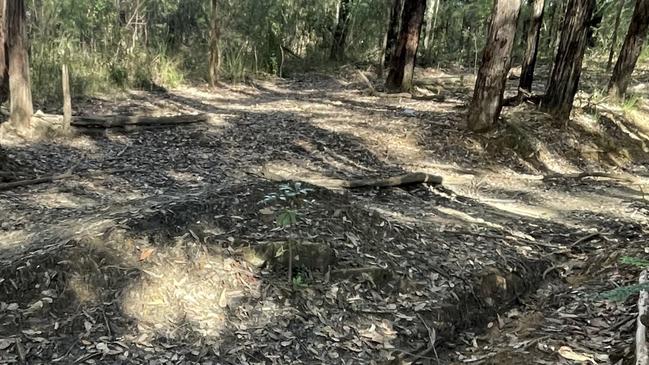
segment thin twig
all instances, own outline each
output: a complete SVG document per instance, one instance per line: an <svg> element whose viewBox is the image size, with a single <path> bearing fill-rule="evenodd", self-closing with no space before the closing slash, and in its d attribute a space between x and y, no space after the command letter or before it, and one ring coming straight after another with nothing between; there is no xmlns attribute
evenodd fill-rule
<svg viewBox="0 0 649 365"><path fill-rule="evenodd" d="M599 237L601 237L601 235L599 232L595 232L588 235L579 239L570 245L569 248L574 248L574 247L579 245L579 244L587 242Z"/></svg>
<svg viewBox="0 0 649 365"><path fill-rule="evenodd" d="M419 318L427 329L429 338L429 347L424 350L412 358L411 361L413 363L421 359L425 356L432 351L438 364L440 363L438 355L435 348L436 336L436 331L430 327L421 315L422 314L417 314Z"/></svg>

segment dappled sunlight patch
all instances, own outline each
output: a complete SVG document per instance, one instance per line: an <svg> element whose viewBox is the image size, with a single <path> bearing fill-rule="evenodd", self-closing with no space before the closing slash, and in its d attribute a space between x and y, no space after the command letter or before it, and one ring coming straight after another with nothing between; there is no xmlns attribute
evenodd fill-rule
<svg viewBox="0 0 649 365"><path fill-rule="evenodd" d="M175 181L184 185L190 184L193 185L198 185L203 179L199 175L192 173L172 170L167 172L167 175L175 180Z"/></svg>
<svg viewBox="0 0 649 365"><path fill-rule="evenodd" d="M177 246L169 249L141 247L140 259L144 262L142 266L143 278L127 287L123 295L122 308L126 314L137 320L140 331L145 334L164 336L170 338L179 338L190 332L195 332L207 337L218 337L225 325L227 312L246 297L260 297L260 282L247 267L232 259L198 250L193 254L188 254L186 248Z"/></svg>
<svg viewBox="0 0 649 365"><path fill-rule="evenodd" d="M505 200L489 199L488 200L480 199L484 204L499 210L524 217L538 219L554 219L558 217L558 212L556 210L541 206L530 205L518 202L514 202Z"/></svg>
<svg viewBox="0 0 649 365"><path fill-rule="evenodd" d="M77 194L64 192L44 192L34 196L33 201L39 205L49 209L64 208L78 208L93 205L97 202L88 198Z"/></svg>
<svg viewBox="0 0 649 365"><path fill-rule="evenodd" d="M505 228L502 225L495 223L490 222L455 209L448 207L438 207L437 210L442 213L451 217L453 217L466 224L473 224L501 230Z"/></svg>
<svg viewBox="0 0 649 365"><path fill-rule="evenodd" d="M23 230L14 230L8 231L0 230L0 250L5 251L3 250L8 250L14 248L20 248L28 238L29 234Z"/></svg>
<svg viewBox="0 0 649 365"><path fill-rule="evenodd" d="M76 298L80 304L85 305L94 305L100 303L100 298L97 292L97 288L92 285L89 281L86 273L74 272L69 275L68 281L69 289L74 293Z"/></svg>

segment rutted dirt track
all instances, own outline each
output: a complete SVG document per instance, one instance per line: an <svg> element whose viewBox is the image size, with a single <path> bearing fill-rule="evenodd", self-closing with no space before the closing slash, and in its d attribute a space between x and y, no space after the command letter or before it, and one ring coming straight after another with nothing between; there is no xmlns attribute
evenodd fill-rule
<svg viewBox="0 0 649 365"><path fill-rule="evenodd" d="M131 93L119 101L92 100L79 105L78 113L116 112L158 114L209 113L210 123L161 129L91 130L46 142L2 141L16 177L61 173L73 167L72 178L0 194L0 363L211 363L215 364L312 363L558 363L575 354L599 363L614 363L631 352L634 302L612 303L597 297L601 292L636 280L636 269L619 266L619 257L643 254L646 245L649 203L643 193L649 188L644 134L630 135L630 122L610 110L594 121L580 114L574 128L554 132L543 117L525 105L507 112L508 125L485 137L462 131L468 81L450 77L438 86L436 101L374 96L364 91L364 83L313 76L212 91L197 89L174 90L166 93ZM331 190L315 185L322 177L346 178L395 175L415 171L445 176L442 186L421 185L386 189ZM294 227L280 228L275 222L287 204L269 195L281 194L283 183L263 179L262 169L275 170L303 184L291 188L301 190ZM574 172L609 170L616 164L615 178L575 177ZM611 140L625 146L624 152L612 148Z"/></svg>

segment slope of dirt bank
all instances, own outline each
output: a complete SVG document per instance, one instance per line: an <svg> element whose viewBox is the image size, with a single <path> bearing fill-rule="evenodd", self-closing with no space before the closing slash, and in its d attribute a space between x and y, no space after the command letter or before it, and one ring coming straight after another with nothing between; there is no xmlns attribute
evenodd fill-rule
<svg viewBox="0 0 649 365"><path fill-rule="evenodd" d="M501 129L487 136L470 134L462 129L467 80L453 75L431 73L422 75L423 85L437 83L437 101L370 95L360 80L312 76L220 90L182 89L163 94L131 93L118 103L95 100L78 106L78 113L95 114L110 112L153 114L209 113L209 123L164 129L86 130L58 139L26 142L6 135L2 142L16 176L31 177L73 171L70 177L50 183L0 192L0 361L39 363L328 363L398 363L402 361L453 363L556 363L566 356L566 347L601 364L629 354L634 302L613 303L600 298L600 292L635 281L636 270L619 264L620 256L643 256L649 213L644 145L648 140L620 115L590 119L588 113L578 114L576 124L563 130L551 129L544 116L525 106L508 111ZM315 185L319 177L345 178L396 175L414 170L445 176L443 186L422 185L387 189L331 190ZM306 182L290 188L299 192L297 200L268 199L286 192L285 184L265 180L260 172L266 168L284 172L289 179ZM279 227L276 221L289 209L295 212L291 227ZM610 172L607 176L570 175L582 170Z"/></svg>

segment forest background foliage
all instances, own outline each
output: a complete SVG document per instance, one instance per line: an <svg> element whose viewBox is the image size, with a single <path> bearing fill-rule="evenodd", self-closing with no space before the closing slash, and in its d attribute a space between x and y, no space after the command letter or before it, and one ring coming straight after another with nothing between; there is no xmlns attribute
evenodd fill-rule
<svg viewBox="0 0 649 365"><path fill-rule="evenodd" d="M154 89L158 87L176 87L187 82L203 82L207 81L211 8L210 0L34 0L27 2L33 91L36 105L60 98L60 68L63 63L70 65L73 94L78 96L124 88ZM217 14L221 32L221 78L235 82L265 74L287 76L292 73L336 66L329 59L339 4L339 0L217 0ZM475 69L485 41L486 26L491 8L491 1L429 0L424 28L429 40L429 48L420 46L418 62L423 65L436 67L459 66ZM351 0L351 14L347 23L348 34L345 44L345 63L364 65L378 65L382 56L391 0ZM617 0L599 0L598 9L604 19L593 35L593 42L586 59L605 59L609 50ZM547 0L546 4L539 58L544 62L551 62L562 15L561 2ZM514 52L515 63L522 57L529 6L524 6ZM633 1L627 1L621 19L621 33L626 32L633 9ZM623 40L620 35L614 48L619 49Z"/></svg>

